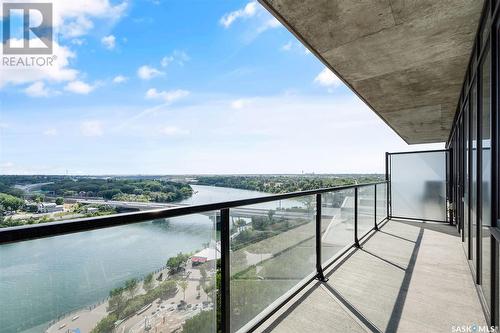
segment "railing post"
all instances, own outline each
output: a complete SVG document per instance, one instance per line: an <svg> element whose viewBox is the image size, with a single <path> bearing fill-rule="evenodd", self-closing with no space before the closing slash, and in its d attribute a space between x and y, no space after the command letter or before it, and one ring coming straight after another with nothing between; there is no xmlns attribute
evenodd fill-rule
<svg viewBox="0 0 500 333"><path fill-rule="evenodd" d="M329 280L324 276L322 267L321 244L322 241L321 236L321 227L322 207L321 194L316 194L316 231L315 235L316 243L316 266L317 274L316 278L321 281L325 282Z"/></svg>
<svg viewBox="0 0 500 333"><path fill-rule="evenodd" d="M377 214L377 184L375 184L374 187L374 228L377 232L378 231Z"/></svg>
<svg viewBox="0 0 500 333"><path fill-rule="evenodd" d="M221 313L221 333L230 333L230 212L228 208L220 210L221 250L221 300L221 307L220 305Z"/></svg>
<svg viewBox="0 0 500 333"><path fill-rule="evenodd" d="M386 175L386 218L389 219L391 215L390 213L391 205L390 183L389 166L390 161L389 154L390 153L386 152L385 161L385 165L386 171L385 169Z"/></svg>
<svg viewBox="0 0 500 333"><path fill-rule="evenodd" d="M354 190L354 239L355 245L356 247L360 247L359 243L358 232L358 187L355 187Z"/></svg>

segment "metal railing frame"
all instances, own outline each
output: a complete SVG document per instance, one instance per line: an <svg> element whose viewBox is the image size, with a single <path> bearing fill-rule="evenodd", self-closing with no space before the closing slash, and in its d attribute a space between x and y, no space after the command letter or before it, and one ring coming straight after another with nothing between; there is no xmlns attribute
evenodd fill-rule
<svg viewBox="0 0 500 333"><path fill-rule="evenodd" d="M388 180L377 182L343 186L296 192L239 200L208 204L118 214L107 216L70 220L40 224L3 228L0 232L0 245L4 244L75 233L144 222L164 218L171 218L193 214L211 212L217 212L220 216L221 244L221 321L220 332L231 332L230 301L230 251L230 210L233 208L306 196L314 195L316 200L315 231L315 242L316 270L273 303L264 311L243 327L245 332L253 331L314 280L327 281L324 271L352 248L360 246L360 241L366 237L371 231L378 230L378 225L388 219L387 213L380 221L377 217L377 184L387 184L386 191L389 192L389 184ZM321 195L327 193L333 193L347 190L354 190L354 232L353 243L347 246L324 264L322 260L322 245L321 232L322 204ZM358 231L358 189L371 186L374 188L374 226L359 238Z"/></svg>

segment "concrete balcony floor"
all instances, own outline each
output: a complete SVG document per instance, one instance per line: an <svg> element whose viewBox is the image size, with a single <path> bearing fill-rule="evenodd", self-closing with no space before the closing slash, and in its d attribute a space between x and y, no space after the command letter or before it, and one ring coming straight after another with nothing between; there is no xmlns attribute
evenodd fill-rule
<svg viewBox="0 0 500 333"><path fill-rule="evenodd" d="M261 332L400 332L452 332L452 326L471 325L487 325L460 240L455 227L443 224L414 222L399 220L390 220L378 231L369 236L362 244L361 248L353 250L337 261L327 272L328 282L324 283L316 282L310 285L258 329Z"/></svg>

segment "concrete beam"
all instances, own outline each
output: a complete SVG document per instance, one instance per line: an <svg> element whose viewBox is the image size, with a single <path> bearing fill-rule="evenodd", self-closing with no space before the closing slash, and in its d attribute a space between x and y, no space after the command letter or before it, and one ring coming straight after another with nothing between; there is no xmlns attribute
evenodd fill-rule
<svg viewBox="0 0 500 333"><path fill-rule="evenodd" d="M361 0L357 1L341 0L259 0L283 23L350 87L390 126L409 144L420 143L442 142L446 140L450 131L467 65L471 54L474 39L484 1L470 0Z"/></svg>

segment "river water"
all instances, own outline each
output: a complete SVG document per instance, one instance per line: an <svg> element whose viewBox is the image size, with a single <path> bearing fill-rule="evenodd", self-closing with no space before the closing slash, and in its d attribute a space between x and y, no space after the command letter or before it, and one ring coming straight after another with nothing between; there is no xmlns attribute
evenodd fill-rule
<svg viewBox="0 0 500 333"><path fill-rule="evenodd" d="M0 332L43 332L47 327L48 322L66 314L97 303L105 298L111 289L120 286L129 278L141 278L150 272L164 266L168 258L180 252L192 252L200 249L215 237L214 222L207 215L196 214L164 221L160 220L36 240L4 245L0 246ZM244 190L194 185L195 194L181 203L200 204L264 196L266 193ZM275 203L263 205L267 208L277 208Z"/></svg>

